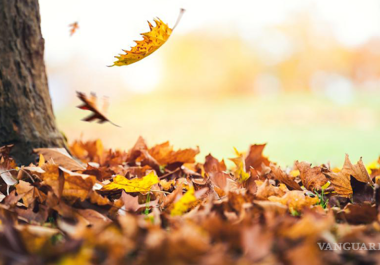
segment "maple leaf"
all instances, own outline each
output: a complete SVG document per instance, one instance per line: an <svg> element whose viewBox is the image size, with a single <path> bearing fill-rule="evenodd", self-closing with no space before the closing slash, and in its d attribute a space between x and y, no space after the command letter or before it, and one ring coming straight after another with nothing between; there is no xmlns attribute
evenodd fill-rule
<svg viewBox="0 0 380 265"><path fill-rule="evenodd" d="M262 168L262 164L269 166L270 162L267 158L262 155L264 149L266 145L267 144L253 144L255 145L251 145L247 156L245 159L245 163L246 171L248 171L251 167L257 170L257 171L261 171Z"/></svg>
<svg viewBox="0 0 380 265"><path fill-rule="evenodd" d="M130 180L120 175L116 175L113 180L114 181L104 186L102 190L123 190L127 192L143 192L145 193L150 191L152 186L155 184L159 183L159 180L154 171L151 171L150 173L142 178L137 178Z"/></svg>
<svg viewBox="0 0 380 265"><path fill-rule="evenodd" d="M351 176L358 180L358 181L367 183L373 186L373 182L366 169L366 168L363 163L362 159L361 157L359 161L357 164L353 165L350 160L348 155L346 153L345 160L342 170L341 169L342 174L346 175L347 176Z"/></svg>
<svg viewBox="0 0 380 265"><path fill-rule="evenodd" d="M210 154L206 156L204 166L206 173L211 174L221 172L223 172L227 170L224 160L220 161L220 162Z"/></svg>
<svg viewBox="0 0 380 265"><path fill-rule="evenodd" d="M130 51L126 50L122 50L127 54L121 54L118 56L114 56L117 60L109 67L116 66L120 66L129 65L141 60L146 57L150 55L161 47L169 38L172 32L175 28L185 10L181 8L180 14L175 25L172 29L160 19L153 19L157 26L154 26L148 21L150 32L142 33L143 40L139 41L135 41L137 45L133 47L132 46Z"/></svg>
<svg viewBox="0 0 380 265"><path fill-rule="evenodd" d="M171 211L171 215L174 216L179 216L184 214L185 213L195 205L197 201L197 199L195 196L195 192L194 187L190 187L188 191L176 202L175 202Z"/></svg>
<svg viewBox="0 0 380 265"><path fill-rule="evenodd" d="M346 175L341 172L336 173L334 172L327 172L329 173L325 173L325 174L331 183L334 188L335 192L340 195L347 198L351 197L351 196L353 192L350 182L350 175Z"/></svg>
<svg viewBox="0 0 380 265"><path fill-rule="evenodd" d="M91 122L98 119L98 123L103 124L101 123L108 122L117 127L121 126L117 125L108 119L98 108L96 102L96 97L95 93L91 93L91 97L89 99L84 93L80 92L77 92L77 97L84 103L81 105L77 107L83 110L88 110L92 112L92 114L86 118L82 119L84 121ZM104 106L103 111L106 110Z"/></svg>
<svg viewBox="0 0 380 265"><path fill-rule="evenodd" d="M70 30L70 36L73 36L79 28L79 25L77 21L71 24L69 24Z"/></svg>
<svg viewBox="0 0 380 265"><path fill-rule="evenodd" d="M235 177L241 182L243 182L247 180L250 176L250 175L245 169L245 162L244 158L243 153L240 153L235 147L234 149L237 156L236 158L230 158L231 161L235 163L236 167L235 171L234 172Z"/></svg>

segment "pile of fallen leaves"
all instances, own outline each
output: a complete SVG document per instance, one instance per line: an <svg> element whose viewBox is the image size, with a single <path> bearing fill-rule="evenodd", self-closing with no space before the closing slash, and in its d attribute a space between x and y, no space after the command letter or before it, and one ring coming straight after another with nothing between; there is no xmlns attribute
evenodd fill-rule
<svg viewBox="0 0 380 265"><path fill-rule="evenodd" d="M236 165L229 171L223 161L219 161L211 155L206 156L204 163L197 163L195 159L200 149L175 150L168 142L149 148L141 137L129 152L105 150L100 140L88 142L77 141L72 144L68 153L65 149L36 149L39 159L34 164L18 167L10 156L11 145L0 148L0 219L0 250L1 264L237 264L374 264L380 259L380 252L365 249L321 251L318 244L354 242L366 245L380 242L380 227L379 220L380 202L379 187L380 175L379 162L374 163L367 169L361 160L356 164L351 164L348 155L342 168L332 168L328 165L312 166L308 163L296 161L293 167L281 168L263 156L264 145L251 145L247 154L236 151L236 157L230 160Z"/></svg>

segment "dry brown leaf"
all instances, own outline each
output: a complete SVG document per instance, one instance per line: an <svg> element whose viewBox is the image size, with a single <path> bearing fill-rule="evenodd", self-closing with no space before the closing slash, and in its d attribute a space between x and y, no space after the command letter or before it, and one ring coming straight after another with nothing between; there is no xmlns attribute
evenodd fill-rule
<svg viewBox="0 0 380 265"><path fill-rule="evenodd" d="M322 171L322 167L314 167L312 168L310 164L305 162L300 162L296 161L295 164L295 168L299 170L300 172L300 176L302 183L306 189L310 190L308 191L320 190L322 186L326 184L327 180L325 176Z"/></svg>
<svg viewBox="0 0 380 265"><path fill-rule="evenodd" d="M255 144L250 146L248 154L245 159L245 163L246 171L248 171L251 167L257 170L257 171L261 171L262 167L263 164L267 166L269 166L270 162L267 158L262 155L263 151L266 145L267 144Z"/></svg>
<svg viewBox="0 0 380 265"><path fill-rule="evenodd" d="M362 159L361 157L357 164L353 165L350 160L348 155L346 153L345 160L342 170L341 169L342 174L347 175L345 176L350 176L350 175L359 181L362 182L369 183L367 184L373 185L373 182L368 173L363 163Z"/></svg>
<svg viewBox="0 0 380 265"><path fill-rule="evenodd" d="M291 190L302 190L299 184L289 175L285 172L279 167L271 165L270 168L271 168L271 172L275 179L281 183L283 183Z"/></svg>
<svg viewBox="0 0 380 265"><path fill-rule="evenodd" d="M350 175L343 174L342 172L335 173L333 172L327 172L329 173L325 173L325 174L331 183L333 187L335 192L341 196L346 197L348 198L352 196L353 191L350 182Z"/></svg>
<svg viewBox="0 0 380 265"><path fill-rule="evenodd" d="M200 151L198 146L196 149L192 149L192 148L174 151L172 146L171 146L169 142L165 142L165 143L160 144L153 147L148 150L149 154L161 165L165 165L177 163L182 163L180 164L189 163L194 163L195 161L195 157Z"/></svg>
<svg viewBox="0 0 380 265"><path fill-rule="evenodd" d="M290 211L291 210L301 211L304 207L309 207L319 202L319 199L315 197L313 198L310 197L305 195L303 191L298 191L294 190L288 192L284 195L282 197L272 196L268 198L269 201L278 202L279 202L289 207Z"/></svg>
<svg viewBox="0 0 380 265"><path fill-rule="evenodd" d="M59 170L63 170L64 182L62 193L62 197L73 198L78 198L82 201L86 199L91 192L96 180L94 176L85 175L72 172L69 171L52 164L45 164L43 168L45 172L41 176L43 180L43 184L51 186L57 196L61 193L60 190L61 183L60 179Z"/></svg>
<svg viewBox="0 0 380 265"><path fill-rule="evenodd" d="M257 199L259 199L263 200L267 199L271 196L276 196L280 197L284 195L285 193L283 190L270 184L269 181L270 180L265 180L258 188L256 194Z"/></svg>
<svg viewBox="0 0 380 265"><path fill-rule="evenodd" d="M81 92L77 92L77 97L84 103L81 105L77 107L83 110L88 110L92 112L92 114L87 117L83 119L83 121L90 122L98 120L98 123L102 124L103 123L108 122L117 127L121 127L120 126L114 123L107 118L98 107L96 103L96 97L95 93L92 93L90 98L85 95L85 94Z"/></svg>
<svg viewBox="0 0 380 265"><path fill-rule="evenodd" d="M67 151L63 148L38 148L33 150L38 154L43 156L45 160L53 161L54 163L55 164L64 168L71 171L83 170L86 168L85 167L73 159Z"/></svg>

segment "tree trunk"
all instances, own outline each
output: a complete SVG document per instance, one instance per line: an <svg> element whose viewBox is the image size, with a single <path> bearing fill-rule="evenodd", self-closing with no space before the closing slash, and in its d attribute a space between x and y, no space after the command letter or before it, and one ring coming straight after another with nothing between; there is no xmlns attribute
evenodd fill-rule
<svg viewBox="0 0 380 265"><path fill-rule="evenodd" d="M39 5L38 0L0 0L0 116L0 146L14 144L11 154L18 163L27 164L33 160L32 153L33 148L44 147L65 147L65 141L56 126L48 87L44 61L44 40L41 35Z"/></svg>

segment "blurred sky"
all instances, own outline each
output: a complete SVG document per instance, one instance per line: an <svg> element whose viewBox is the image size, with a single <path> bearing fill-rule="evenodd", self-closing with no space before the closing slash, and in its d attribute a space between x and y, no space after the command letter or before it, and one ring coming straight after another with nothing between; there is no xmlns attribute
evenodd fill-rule
<svg viewBox="0 0 380 265"><path fill-rule="evenodd" d="M108 147L130 148L139 135L146 137L150 145L171 139L177 148L199 145L204 155L210 152L221 159L233 156L232 146L244 151L251 143L269 142L265 154L282 164L291 164L296 158L318 163L330 161L339 166L346 152L357 158L362 155L368 163L380 155L380 144L377 140L380 130L380 0L289 0L243 1L157 0L137 1L115 0L111 1L91 0L40 0L43 33L46 43L45 57L48 71L50 89L59 126L72 140L81 136L85 139L102 138ZM168 42L154 54L131 66L107 68L114 60L113 56L128 48L141 38L139 34L148 31L147 21L158 17L173 27L181 7L187 10ZM123 128L80 122L86 113L74 108L80 103L75 98L75 90L87 92L94 91L100 96L107 96L110 104L109 117ZM70 38L68 24L79 21L79 30Z"/></svg>

